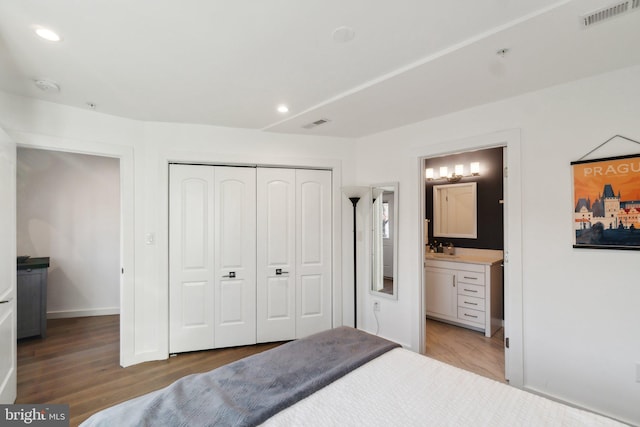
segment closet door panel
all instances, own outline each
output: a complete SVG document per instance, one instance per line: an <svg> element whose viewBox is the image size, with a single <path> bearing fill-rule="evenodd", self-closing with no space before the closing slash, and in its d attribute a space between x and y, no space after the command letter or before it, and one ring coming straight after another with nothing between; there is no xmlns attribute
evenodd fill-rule
<svg viewBox="0 0 640 427"><path fill-rule="evenodd" d="M295 338L295 224L295 169L259 168L257 172L257 236L259 244L257 254L258 275L257 282L257 342L289 340Z"/></svg>
<svg viewBox="0 0 640 427"><path fill-rule="evenodd" d="M296 170L296 239L297 255L296 259L297 289L296 310L297 308L296 334L298 338L331 328L331 269L331 172L315 170Z"/></svg>
<svg viewBox="0 0 640 427"><path fill-rule="evenodd" d="M215 347L223 347L252 344L256 342L256 185L256 170L251 168L215 167L215 228L216 238L215 242L216 262L214 309L215 323Z"/></svg>
<svg viewBox="0 0 640 427"><path fill-rule="evenodd" d="M214 250L213 203L214 179L213 168L204 166L178 165L170 165L169 232L170 245L169 252L170 256L169 311L170 328L169 351L172 353L212 348L214 344L214 317L212 307L214 296Z"/></svg>
<svg viewBox="0 0 640 427"><path fill-rule="evenodd" d="M321 316L323 312L322 302L323 304L323 279L321 275L308 275L302 277L302 281L300 285L301 297L302 302L301 307L301 317Z"/></svg>

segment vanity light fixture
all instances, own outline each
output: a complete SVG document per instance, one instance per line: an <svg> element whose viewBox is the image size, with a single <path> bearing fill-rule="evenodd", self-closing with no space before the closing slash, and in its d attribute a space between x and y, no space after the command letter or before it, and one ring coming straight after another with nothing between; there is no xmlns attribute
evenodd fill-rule
<svg viewBox="0 0 640 427"><path fill-rule="evenodd" d="M454 170L450 175L448 166L443 166L439 167L439 178L435 178L434 173L434 168L427 168L425 171L425 178L430 181L438 179L446 180L451 183L459 182L462 178L467 177L480 175L480 162L471 162L469 166L470 175L464 175L464 164L457 164L454 166Z"/></svg>

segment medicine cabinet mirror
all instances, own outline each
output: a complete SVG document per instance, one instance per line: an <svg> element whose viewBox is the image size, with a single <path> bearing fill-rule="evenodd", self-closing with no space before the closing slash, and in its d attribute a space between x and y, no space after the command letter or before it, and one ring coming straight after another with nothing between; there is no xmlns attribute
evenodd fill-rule
<svg viewBox="0 0 640 427"><path fill-rule="evenodd" d="M398 273L397 268L398 216L398 182L393 183L379 184L372 186L372 234L371 238L372 270L371 291L380 296L397 298Z"/></svg>
<svg viewBox="0 0 640 427"><path fill-rule="evenodd" d="M477 239L477 205L476 182L470 183L465 183L438 185L433 186L433 231L434 237L466 238Z"/></svg>

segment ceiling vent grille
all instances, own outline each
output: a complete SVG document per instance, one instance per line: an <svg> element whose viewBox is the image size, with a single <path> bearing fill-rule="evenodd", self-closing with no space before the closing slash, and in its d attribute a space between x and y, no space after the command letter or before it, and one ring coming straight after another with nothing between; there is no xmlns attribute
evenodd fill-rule
<svg viewBox="0 0 640 427"><path fill-rule="evenodd" d="M303 126L302 127L306 129L311 129L324 124L328 123L331 120L325 119L320 119L313 122Z"/></svg>
<svg viewBox="0 0 640 427"><path fill-rule="evenodd" d="M640 9L640 0L626 0L598 10L581 17L582 27L587 28L595 24L597 24L610 19L611 18L625 14L631 11L638 10Z"/></svg>

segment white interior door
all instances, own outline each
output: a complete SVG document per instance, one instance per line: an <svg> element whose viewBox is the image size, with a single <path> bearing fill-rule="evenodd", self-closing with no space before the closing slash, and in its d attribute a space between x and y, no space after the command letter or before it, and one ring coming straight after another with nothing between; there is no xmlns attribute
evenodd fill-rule
<svg viewBox="0 0 640 427"><path fill-rule="evenodd" d="M296 337L300 338L316 332L331 328L331 272L332 268L331 253L331 172L318 170L296 170L296 308L297 312L296 325Z"/></svg>
<svg viewBox="0 0 640 427"><path fill-rule="evenodd" d="M0 404L14 404L16 397L17 386L16 369L16 348L17 344L16 313L16 294L15 290L16 282L16 213L16 146L2 130L0 130L0 199L3 205L0 209L0 344L0 396Z"/></svg>
<svg viewBox="0 0 640 427"><path fill-rule="evenodd" d="M295 300L295 237L296 233L295 220L295 169L258 168L257 173L257 237L259 244L257 250L257 342L264 342L290 340L295 338L296 305Z"/></svg>
<svg viewBox="0 0 640 427"><path fill-rule="evenodd" d="M256 344L256 169L239 167L215 167L215 279L214 311L215 323L215 347L223 347L252 344Z"/></svg>
<svg viewBox="0 0 640 427"><path fill-rule="evenodd" d="M169 216L170 242L169 246L170 260L170 293L169 297L170 319L170 353L209 349L214 347L214 317L213 313L214 287L214 168L207 166L181 165L170 165L170 195Z"/></svg>

